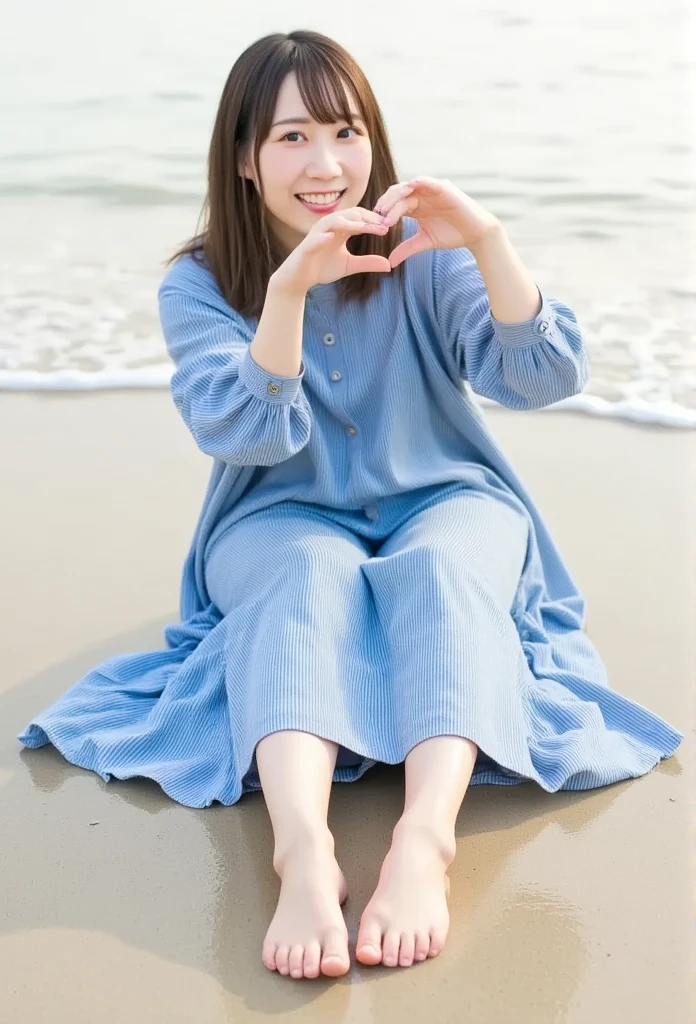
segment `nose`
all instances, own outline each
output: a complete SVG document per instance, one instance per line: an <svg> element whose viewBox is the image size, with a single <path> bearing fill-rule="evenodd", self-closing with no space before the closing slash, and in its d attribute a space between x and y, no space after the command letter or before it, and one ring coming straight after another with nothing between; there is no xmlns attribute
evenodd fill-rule
<svg viewBox="0 0 696 1024"><path fill-rule="evenodd" d="M306 168L307 176L311 178L319 179L323 181L331 181L338 178L342 178L343 174L342 167L335 154L331 146L319 145L314 148Z"/></svg>

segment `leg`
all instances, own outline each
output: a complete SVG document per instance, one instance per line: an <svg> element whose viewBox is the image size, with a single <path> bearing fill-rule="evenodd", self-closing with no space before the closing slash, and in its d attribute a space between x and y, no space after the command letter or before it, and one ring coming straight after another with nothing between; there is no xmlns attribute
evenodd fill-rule
<svg viewBox="0 0 696 1024"><path fill-rule="evenodd" d="M348 935L341 907L347 896L345 879L334 855L334 840L327 823L328 804L338 745L308 733L282 730L264 737L256 748L257 766L274 833L274 867L281 880L281 891L277 909L263 944L262 959L266 967L294 977L340 976L349 970Z"/></svg>
<svg viewBox="0 0 696 1024"><path fill-rule="evenodd" d="M336 977L349 971L348 934L341 907L348 894L345 879L334 854L334 838L326 822L338 745L307 732L281 731L264 737L256 748L256 758L264 796L273 829L273 865L280 879L280 894L277 907L263 944L262 961L269 970L299 978L317 978L319 973Z"/></svg>
<svg viewBox="0 0 696 1024"><path fill-rule="evenodd" d="M206 583L211 598L223 615L232 619L230 630L234 638L225 668L225 683L229 705L236 712L229 717L236 768L242 775L250 767L257 744L265 737L286 729L329 739L351 750L370 747L371 737L365 735L364 721L378 731L380 704L388 703L376 681L376 668L384 662L379 632L374 627L370 589L360 569L372 549L358 537L315 510L286 503L247 516L225 533L207 554ZM345 763L339 746L337 765L340 779L369 767L361 756ZM355 707L364 709L360 716L352 712Z"/></svg>
<svg viewBox="0 0 696 1024"><path fill-rule="evenodd" d="M362 963L408 966L416 959L437 955L444 945L449 923L446 901L446 869L455 856L455 820L475 766L479 745L489 754L480 737L524 727L524 717L520 713L517 674L519 640L510 612L527 548L527 523L514 508L484 495L464 493L418 513L395 531L363 569L369 579L390 650L392 670L392 699L406 751L406 804L381 872L378 887L362 918L356 953Z"/></svg>
<svg viewBox="0 0 696 1024"><path fill-rule="evenodd" d="M471 741L455 736L437 736L421 742L410 751L405 762L406 793L404 811L394 830L391 847L381 869L378 887L362 915L355 956L362 963L372 965L382 962L387 966L410 966L414 961L437 955L444 946L449 924L446 896L449 890L449 881L446 872L456 853L455 822L476 762L477 748Z"/></svg>
<svg viewBox="0 0 696 1024"><path fill-rule="evenodd" d="M358 538L307 507L280 504L245 517L223 534L207 553L206 582L211 598L224 615L234 616L234 649L225 670L229 705L237 712L230 716L233 749L244 772L256 754L256 767L275 835L274 867L281 879L280 901L263 944L262 958L266 967L297 978L344 974L349 970L348 936L340 905L347 895L345 881L334 856L334 842L327 825L328 801L340 742L352 749L351 687L362 693L371 668L364 642L368 590L359 568L371 550Z"/></svg>

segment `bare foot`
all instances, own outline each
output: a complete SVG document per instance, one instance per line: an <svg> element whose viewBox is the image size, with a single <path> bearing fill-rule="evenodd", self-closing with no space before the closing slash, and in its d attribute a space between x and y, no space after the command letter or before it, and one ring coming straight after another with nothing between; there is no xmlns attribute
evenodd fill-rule
<svg viewBox="0 0 696 1024"><path fill-rule="evenodd" d="M365 965L410 966L414 962L438 955L444 946L449 926L449 913L447 905L450 881L445 871L454 858L455 844L449 849L444 848L441 840L426 830L397 826L391 847L383 863L377 888L362 915L356 946L356 959Z"/></svg>
<svg viewBox="0 0 696 1024"><path fill-rule="evenodd" d="M332 852L327 849L302 849L298 847L286 855L279 873L281 877L281 891L277 908L263 944L262 961L267 968L295 978L315 978L322 974L335 977L347 973L350 967L347 929L341 908L347 897L347 885L342 872Z"/></svg>

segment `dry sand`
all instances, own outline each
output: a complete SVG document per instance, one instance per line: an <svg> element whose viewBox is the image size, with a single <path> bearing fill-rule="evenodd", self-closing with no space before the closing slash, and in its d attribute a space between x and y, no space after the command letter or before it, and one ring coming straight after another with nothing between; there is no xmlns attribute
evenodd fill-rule
<svg viewBox="0 0 696 1024"><path fill-rule="evenodd" d="M1 395L0 403L2 506L0 611L4 668L0 685L1 892L0 1001L2 1024L123 1024L211 1024L267 1020L359 1024L422 1021L492 1024L642 1024L659 1020L685 1024L693 1019L691 988L693 928L690 875L690 809L694 787L693 698L696 663L696 432L650 429L558 413L487 412L490 424L536 499L588 602L588 629L607 664L613 688L650 707L688 735L678 752L645 777L585 793L547 795L534 784L470 789L459 817L459 855L452 869L452 927L444 954L410 969L355 968L340 981L291 981L263 969L258 955L278 888L270 863L271 831L261 794L249 795L232 808L186 809L172 802L149 780L103 783L96 775L67 764L52 747L27 752L14 738L30 718L97 662L117 652L162 647L162 625L176 619L179 576L207 481L210 461L198 453L166 392L133 392L78 396ZM351 892L345 912L353 942L360 913L372 891L402 795L402 768L377 768L357 784L334 787L330 820Z"/></svg>

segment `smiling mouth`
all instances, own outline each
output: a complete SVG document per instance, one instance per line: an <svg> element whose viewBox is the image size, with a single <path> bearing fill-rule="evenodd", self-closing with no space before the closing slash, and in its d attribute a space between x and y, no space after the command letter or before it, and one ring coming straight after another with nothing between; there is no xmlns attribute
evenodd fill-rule
<svg viewBox="0 0 696 1024"><path fill-rule="evenodd" d="M338 204L347 190L343 189L327 193L304 193L296 194L295 197L301 202L303 206L315 209L320 208L330 208Z"/></svg>

